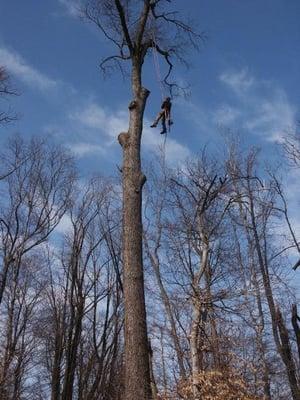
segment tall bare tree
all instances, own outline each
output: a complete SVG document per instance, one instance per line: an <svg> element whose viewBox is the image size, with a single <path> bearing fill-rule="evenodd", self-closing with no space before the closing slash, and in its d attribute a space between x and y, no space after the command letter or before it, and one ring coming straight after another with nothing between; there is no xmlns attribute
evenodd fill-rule
<svg viewBox="0 0 300 400"><path fill-rule="evenodd" d="M199 36L195 34L189 25L178 19L176 12L168 10L171 0L146 0L139 2L133 0L125 1L92 0L87 2L84 12L86 17L97 25L104 36L115 46L117 53L106 58L101 64L103 69L118 67L122 68L121 62L129 59L132 94L133 98L129 106L129 130L118 135L118 139L123 151L123 164L122 168L123 184L123 251L124 273L125 329L125 391L124 400L148 400L151 396L147 330L144 289L142 243L142 191L146 178L141 169L141 159L140 152L143 127L143 119L146 102L150 92L143 85L143 67L146 56L152 49L165 59L168 69L163 82L173 87L168 79L173 67L173 58L178 57L182 59L182 50L187 46L187 42L195 45Z"/></svg>
<svg viewBox="0 0 300 400"><path fill-rule="evenodd" d="M52 400L94 400L102 398L117 400L123 381L120 369L122 352L121 335L123 324L123 315L121 308L122 295L118 278L116 259L118 255L120 246L108 242L108 237L117 240L120 226L120 215L109 203L114 202L110 185L94 179L82 192L74 202L70 211L70 228L64 236L62 254L50 256L57 261L49 260L48 284L43 293L42 315L37 322L37 336L41 343L41 348L46 356L40 360L41 369L46 371L48 386Z"/></svg>
<svg viewBox="0 0 300 400"><path fill-rule="evenodd" d="M272 268L275 262L276 257L284 251L281 249L277 255L270 256L272 247L269 241L272 234L270 228L271 222L278 212L276 195L278 194L278 183L268 182L263 183L256 173L257 161L257 149L252 149L249 153L245 160L235 158L231 158L229 165L229 172L233 182L233 187L235 191L241 218L249 245L253 247L257 267L255 273L259 275L264 293L265 300L268 307L273 337L276 349L284 365L293 400L299 400L300 396L299 383L298 375L294 356L292 350L290 337L286 322L283 318L281 309L282 305L277 304L272 278ZM260 316L260 324L264 321L261 300L258 305ZM265 388L267 389L267 382L265 382Z"/></svg>
<svg viewBox="0 0 300 400"><path fill-rule="evenodd" d="M0 214L0 252L1 256L0 287L1 327L2 336L0 354L0 399L25 399L28 393L27 375L33 364L35 342L33 338L33 319L38 315L40 295L44 285L43 272L44 265L43 248L50 235L58 224L69 206L71 194L73 190L74 170L72 158L61 148L37 139L27 142L17 137L10 140L8 147L3 150L0 170L11 171L1 179L1 191L7 195L1 199Z"/></svg>
<svg viewBox="0 0 300 400"><path fill-rule="evenodd" d="M0 225L1 236L0 240L2 263L0 278L0 305L3 298L10 268L16 268L20 270L23 256L34 248L46 241L60 221L68 206L73 188L74 174L73 163L70 155L60 148L46 143L38 139L34 139L28 143L17 137L11 140L7 152L2 154L2 169L13 171L6 176L1 182L2 190L9 194L1 204Z"/></svg>

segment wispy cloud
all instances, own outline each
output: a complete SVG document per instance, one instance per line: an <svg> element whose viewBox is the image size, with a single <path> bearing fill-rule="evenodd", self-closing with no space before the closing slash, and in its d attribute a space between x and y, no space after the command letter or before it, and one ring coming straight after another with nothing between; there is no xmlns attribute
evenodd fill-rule
<svg viewBox="0 0 300 400"><path fill-rule="evenodd" d="M233 123L240 117L241 113L238 109L231 106L227 104L223 104L214 112L213 119L217 124L224 125L229 125Z"/></svg>
<svg viewBox="0 0 300 400"><path fill-rule="evenodd" d="M113 146L117 146L117 138L118 134L128 129L128 113L121 110L117 110L113 111L104 109L99 105L93 102L69 114L69 119L71 123L75 124L77 131L81 132L78 143L72 143L67 146L79 157L87 156L100 151L103 155ZM160 153L165 137L159 134L159 131L149 128L151 122L145 119L142 141L144 150L156 153ZM165 148L166 152L166 158L169 163L174 163L182 161L191 154L188 148L169 136L167 140Z"/></svg>
<svg viewBox="0 0 300 400"><path fill-rule="evenodd" d="M221 123L228 125L234 122L238 127L246 130L250 133L258 135L268 141L281 141L285 134L286 130L294 126L296 122L296 108L290 101L285 91L274 82L259 79L250 74L247 68L237 71L224 72L220 75L219 79L230 91L233 96L230 104L223 105L215 114L217 120Z"/></svg>
<svg viewBox="0 0 300 400"><path fill-rule="evenodd" d="M80 157L84 157L85 155L89 155L95 153L100 154L98 153L103 154L105 153L105 149L104 147L100 145L83 142L80 142L76 143L72 143L68 144L68 147L74 155Z"/></svg>
<svg viewBox="0 0 300 400"><path fill-rule="evenodd" d="M253 86L255 82L254 78L250 75L248 69L246 68L241 69L243 70L235 71L227 71L223 72L220 76L220 80L225 84L237 94L241 95L248 91Z"/></svg>
<svg viewBox="0 0 300 400"><path fill-rule="evenodd" d="M0 47L0 64L6 67L8 71L22 81L27 85L38 89L42 91L48 91L52 89L56 88L59 82L55 80L50 78L29 64L21 55L14 51L8 49L4 47Z"/></svg>
<svg viewBox="0 0 300 400"><path fill-rule="evenodd" d="M64 6L64 7L68 14L69 15L73 17L77 17L79 14L80 7L81 3L79 0L58 0L61 5Z"/></svg>
<svg viewBox="0 0 300 400"><path fill-rule="evenodd" d="M121 111L117 111L113 112L109 111L94 103L90 103L83 108L81 108L69 114L69 119L89 129L99 135L100 133L109 138L116 138L119 133L125 130L128 124L128 119L127 112Z"/></svg>
<svg viewBox="0 0 300 400"><path fill-rule="evenodd" d="M172 138L171 133L168 134L167 137L164 135L160 135L157 129L154 130L148 127L150 123L147 119L145 122L145 127L143 131L142 143L145 150L147 151L149 150L157 154L161 154L162 151L165 152L166 161L170 164L176 164L184 162L185 159L191 156L191 153L188 147L180 143L176 140Z"/></svg>

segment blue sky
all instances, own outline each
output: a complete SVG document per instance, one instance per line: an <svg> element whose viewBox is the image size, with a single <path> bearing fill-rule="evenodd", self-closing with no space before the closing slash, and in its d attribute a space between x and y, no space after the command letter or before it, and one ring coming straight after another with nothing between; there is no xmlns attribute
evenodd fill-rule
<svg viewBox="0 0 300 400"><path fill-rule="evenodd" d="M178 80L191 83L191 95L187 100L180 98L174 101L174 125L167 144L167 157L171 163L176 164L208 145L222 152L224 142L224 133L229 129L239 134L245 146L254 144L262 147L266 158L276 154L276 143L286 131L294 127L299 118L298 107L300 100L299 72L300 68L300 2L296 0L192 0L183 2L178 0L173 2L176 9L192 17L199 31L204 31L207 37L199 52L189 55L190 67L187 71L179 65L175 73ZM77 155L83 177L97 171L106 174L116 173L116 164L120 164L121 153L115 137L127 127L127 107L130 97L128 83L118 74L104 80L98 67L101 58L111 54L111 47L94 27L79 20L76 14L76 0L12 1L0 0L0 64L6 65L21 95L13 100L13 107L22 116L17 123L1 129L1 141L16 132L22 135L45 135L63 143ZM147 128L158 110L161 95L152 59L150 56L145 68L145 85L152 91L147 107L143 144L144 154L157 151L163 140L158 131Z"/></svg>

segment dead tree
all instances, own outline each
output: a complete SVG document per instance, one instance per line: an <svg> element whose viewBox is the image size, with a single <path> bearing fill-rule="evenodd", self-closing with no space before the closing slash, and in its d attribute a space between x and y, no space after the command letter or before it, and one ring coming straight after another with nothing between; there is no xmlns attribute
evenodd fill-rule
<svg viewBox="0 0 300 400"><path fill-rule="evenodd" d="M8 279L10 269L17 268L18 272L21 268L23 257L47 240L60 221L69 205L71 194L73 190L74 174L73 162L69 155L61 148L47 144L35 139L28 143L16 137L11 141L6 152L2 154L0 169L11 171L1 182L2 187L8 194L7 199L0 204L0 251L2 262L0 273L0 305L1 305Z"/></svg>
<svg viewBox="0 0 300 400"><path fill-rule="evenodd" d="M104 36L117 48L117 54L107 57L101 64L102 69L107 70L115 67L122 68L122 61L130 60L130 69L131 85L133 98L129 106L129 130L118 135L118 139L123 151L123 164L122 168L123 186L123 251L124 273L125 329L125 391L124 400L147 400L151 397L148 346L144 288L142 244L142 191L146 178L141 169L140 147L143 128L143 119L146 102L150 92L144 87L142 82L144 61L150 50L156 51L166 62L168 69L163 82L171 88L175 87L169 80L173 65L173 60L176 56L182 60L182 50L187 47L187 41L195 45L200 36L194 33L190 26L177 18L177 13L166 10L172 1L166 0L145 0L141 2L116 0L92 0L86 2L84 13L88 20L96 24Z"/></svg>
<svg viewBox="0 0 300 400"><path fill-rule="evenodd" d="M278 353L284 365L293 400L300 400L300 393L296 367L294 358L291 349L289 334L279 306L277 307L271 273L271 266L275 259L268 257L269 245L269 227L271 219L278 210L276 207L276 191L271 190L274 185L269 183L263 184L255 172L257 156L257 150L255 149L250 151L245 161L244 160L232 158L228 163L229 173L233 182L233 188L239 209L242 222L248 238L252 241L256 255L257 271L259 274L264 290L264 294L269 311L274 342Z"/></svg>
<svg viewBox="0 0 300 400"><path fill-rule="evenodd" d="M221 250L213 244L217 237L221 235L221 228L227 212L231 204L231 197L225 197L227 182L227 177L217 176L216 171L222 170L214 160L208 161L204 151L200 160L187 164L187 172L182 172L173 178L171 188L174 207L184 225L180 230L184 233L187 248L189 248L191 264L187 271L190 290L189 296L192 310L192 317L190 331L190 348L192 391L195 400L200 398L201 384L199 377L201 373L205 368L205 359L204 355L208 350L213 353L215 368L220 367L216 325L213 317L214 311L214 303L218 301L220 294L222 298L226 293L212 294L213 269L212 265L213 255ZM212 343L206 343L209 335Z"/></svg>
<svg viewBox="0 0 300 400"><path fill-rule="evenodd" d="M95 400L101 398L115 400L122 383L120 371L122 349L121 332L123 324L121 306L122 298L115 257L118 257L118 247L107 239L110 235L112 241L118 240L120 224L120 216L115 207L109 204L114 202L110 185L95 178L79 196L74 202L70 210L70 228L64 236L62 254L53 262L54 254L49 259L49 271L48 284L44 294L41 316L37 322L37 335L45 356L41 358L40 369L46 373L51 400L71 400L75 397L79 400Z"/></svg>

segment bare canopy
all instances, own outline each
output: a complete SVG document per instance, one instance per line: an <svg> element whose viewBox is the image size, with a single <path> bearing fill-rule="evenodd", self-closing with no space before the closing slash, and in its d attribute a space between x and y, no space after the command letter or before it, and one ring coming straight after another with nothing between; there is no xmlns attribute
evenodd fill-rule
<svg viewBox="0 0 300 400"><path fill-rule="evenodd" d="M150 0L141 2L136 0L119 1L101 0L86 0L84 7L80 10L83 17L96 25L107 39L115 45L116 53L103 58L99 65L104 74L110 74L116 70L120 70L123 75L127 69L124 62L132 59L134 54L139 54L142 65L146 56L150 49L154 49L165 62L166 70L162 79L162 83L171 91L181 89L178 84L171 77L174 64L178 62L187 66L188 64L186 57L189 49L198 49L200 42L204 40L205 36L203 32L198 33L192 28L193 21L182 19L178 11L168 10L173 0ZM141 11L140 3L144 3L144 7Z"/></svg>

